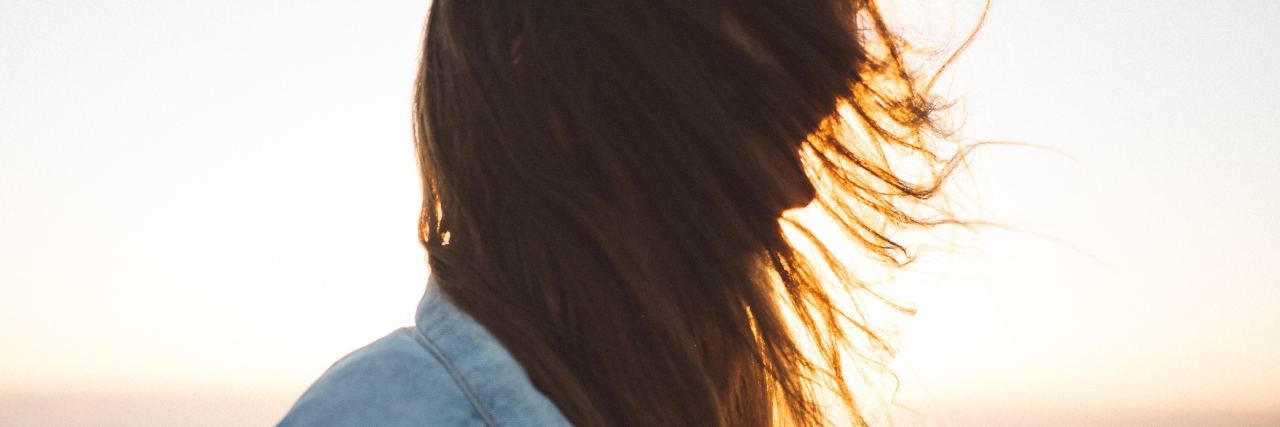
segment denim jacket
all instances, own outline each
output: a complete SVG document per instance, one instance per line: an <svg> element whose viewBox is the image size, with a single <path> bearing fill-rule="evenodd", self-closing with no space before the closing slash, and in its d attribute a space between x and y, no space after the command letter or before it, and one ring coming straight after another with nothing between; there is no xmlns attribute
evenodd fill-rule
<svg viewBox="0 0 1280 427"><path fill-rule="evenodd" d="M439 289L433 278L429 278L426 291L417 308L414 326L401 328L339 359L306 390L280 422L278 426L566 426L570 425L553 403L534 387L523 370L506 349L481 325L449 301Z"/></svg>

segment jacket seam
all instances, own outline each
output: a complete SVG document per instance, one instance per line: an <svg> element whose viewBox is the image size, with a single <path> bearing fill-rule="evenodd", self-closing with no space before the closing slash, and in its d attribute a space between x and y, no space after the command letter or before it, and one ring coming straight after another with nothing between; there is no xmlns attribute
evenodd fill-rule
<svg viewBox="0 0 1280 427"><path fill-rule="evenodd" d="M485 425L489 427L497 427L498 425L489 411L481 402L478 396L471 385L465 379L461 373L438 345L422 331L418 331L417 336L421 338L420 342L445 368L466 397L472 406L476 409Z"/></svg>

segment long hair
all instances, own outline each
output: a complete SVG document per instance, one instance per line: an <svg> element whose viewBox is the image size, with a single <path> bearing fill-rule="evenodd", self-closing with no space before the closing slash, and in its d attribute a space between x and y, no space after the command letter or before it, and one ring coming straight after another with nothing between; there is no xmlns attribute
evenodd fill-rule
<svg viewBox="0 0 1280 427"><path fill-rule="evenodd" d="M855 335L880 340L861 318L836 302L840 293L865 290L844 256L833 254L810 229L779 214L793 203L782 188L800 180L845 236L871 254L901 265L910 257L906 248L889 237L894 228L923 227L951 221L949 215L922 215L909 207L933 199L959 155L941 155L937 137L947 135L936 113L946 108L927 89L932 84L903 65L905 41L889 29L872 0L433 0L428 16L414 102L415 139L424 192L419 238L427 249L431 273L451 300L488 329L521 364L534 385L575 425L814 425L832 421L822 393L832 395L858 425L865 423L844 373L848 344ZM894 170L895 159L914 159L916 177ZM801 245L819 249L806 256Z"/></svg>

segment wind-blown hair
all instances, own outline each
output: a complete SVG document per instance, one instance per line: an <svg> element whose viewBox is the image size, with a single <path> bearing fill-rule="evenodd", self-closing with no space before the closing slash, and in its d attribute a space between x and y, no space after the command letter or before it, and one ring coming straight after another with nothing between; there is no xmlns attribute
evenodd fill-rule
<svg viewBox="0 0 1280 427"><path fill-rule="evenodd" d="M826 390L853 418L849 424L866 424L844 376L842 353L855 334L880 340L858 316L836 303L838 293L864 290L844 255L836 255L801 224L779 216L787 202L779 189L801 169L820 205L847 236L871 254L900 265L910 258L908 249L889 238L888 230L950 222L948 215L913 215L911 206L932 200L960 155L942 155L937 141L948 141L937 113L947 107L929 94L931 82L903 65L905 42L888 28L872 0L433 0L428 16L414 105L415 138L424 191L420 233L433 273L447 297L491 331L521 364L531 380L575 425L815 425L832 416L819 397ZM914 159L916 179L894 170L895 158ZM804 256L796 245L818 247L818 255ZM785 227L800 229L801 242L790 240Z"/></svg>

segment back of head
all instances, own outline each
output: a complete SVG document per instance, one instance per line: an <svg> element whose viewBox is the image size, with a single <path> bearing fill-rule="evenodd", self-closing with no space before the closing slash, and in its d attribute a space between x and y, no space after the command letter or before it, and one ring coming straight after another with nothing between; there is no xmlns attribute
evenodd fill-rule
<svg viewBox="0 0 1280 427"><path fill-rule="evenodd" d="M875 254L891 257L901 247L884 237L883 227L926 223L903 212L900 202L931 198L945 172L917 185L894 174L883 149L892 146L916 156L937 173L946 168L927 143L936 107L901 62L899 40L886 28L870 0L536 0L435 0L430 9L415 103L417 144L424 185L422 239L444 292L497 336L523 366L533 382L576 425L716 425L817 424L823 420L816 389L827 387L857 416L856 404L840 373L839 347L854 324L832 301L818 269L830 269L848 290L855 280L835 258L801 256L783 232L782 211L817 200L853 240ZM801 351L801 338L818 342L816 354Z"/></svg>

